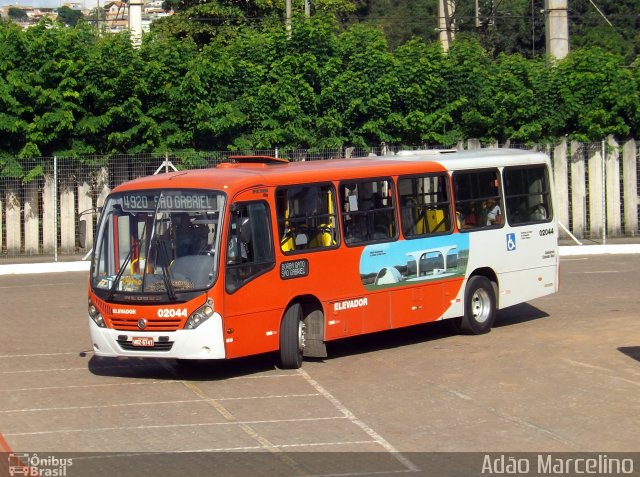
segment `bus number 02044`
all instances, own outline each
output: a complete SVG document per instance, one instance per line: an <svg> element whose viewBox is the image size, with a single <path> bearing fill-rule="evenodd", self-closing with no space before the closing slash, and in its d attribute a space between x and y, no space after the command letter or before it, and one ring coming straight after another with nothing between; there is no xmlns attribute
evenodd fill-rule
<svg viewBox="0 0 640 477"><path fill-rule="evenodd" d="M552 228L546 228L548 229L544 229L540 230L540 236L543 236L550 235L554 234L554 229Z"/></svg>
<svg viewBox="0 0 640 477"><path fill-rule="evenodd" d="M158 310L157 315L160 319L161 318L187 317L187 309L185 308L178 309L168 308L163 308Z"/></svg>

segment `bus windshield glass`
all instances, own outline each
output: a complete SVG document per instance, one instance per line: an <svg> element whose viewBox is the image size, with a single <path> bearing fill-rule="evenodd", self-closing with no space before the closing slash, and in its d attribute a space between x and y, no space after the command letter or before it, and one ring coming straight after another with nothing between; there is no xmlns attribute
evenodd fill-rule
<svg viewBox="0 0 640 477"><path fill-rule="evenodd" d="M186 190L168 190L162 191L134 191L115 194L109 197L103 209L98 228L91 274L91 284L96 291L102 290L106 293L165 294L173 301L182 292L206 289L212 285L217 276L221 218L225 201L224 194L214 191Z"/></svg>

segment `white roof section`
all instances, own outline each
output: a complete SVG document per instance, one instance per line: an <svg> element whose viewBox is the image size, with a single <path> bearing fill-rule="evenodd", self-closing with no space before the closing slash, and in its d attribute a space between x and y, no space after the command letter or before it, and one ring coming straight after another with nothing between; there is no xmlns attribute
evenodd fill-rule
<svg viewBox="0 0 640 477"><path fill-rule="evenodd" d="M440 163L449 170L475 169L483 167L501 167L513 165L550 164L550 158L545 153L518 149L497 148L491 149L467 150L463 151L441 150L428 150L402 151L394 156L378 156L371 159L382 159L400 161L427 161Z"/></svg>

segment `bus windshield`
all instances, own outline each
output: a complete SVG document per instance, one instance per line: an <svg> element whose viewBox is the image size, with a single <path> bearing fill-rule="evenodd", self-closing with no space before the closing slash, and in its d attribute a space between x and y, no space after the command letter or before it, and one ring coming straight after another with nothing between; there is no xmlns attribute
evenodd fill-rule
<svg viewBox="0 0 640 477"><path fill-rule="evenodd" d="M162 191L136 191L113 194L106 202L98 225L97 236L91 274L91 285L97 291L102 290L111 297L116 293L155 294L166 294L173 302L181 292L200 290L210 287L216 279L223 209L226 197L221 192L193 190L166 190Z"/></svg>

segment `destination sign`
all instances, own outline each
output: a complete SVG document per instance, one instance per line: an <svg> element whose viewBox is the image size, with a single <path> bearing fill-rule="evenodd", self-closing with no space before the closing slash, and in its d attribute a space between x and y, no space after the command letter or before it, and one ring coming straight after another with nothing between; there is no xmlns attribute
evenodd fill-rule
<svg viewBox="0 0 640 477"><path fill-rule="evenodd" d="M188 193L183 192L178 194L161 194L163 195L135 194L129 193L122 195L122 209L128 211L147 211L157 209L164 212L168 210L175 211L202 210L217 209L217 201L215 195L207 195L200 192Z"/></svg>

